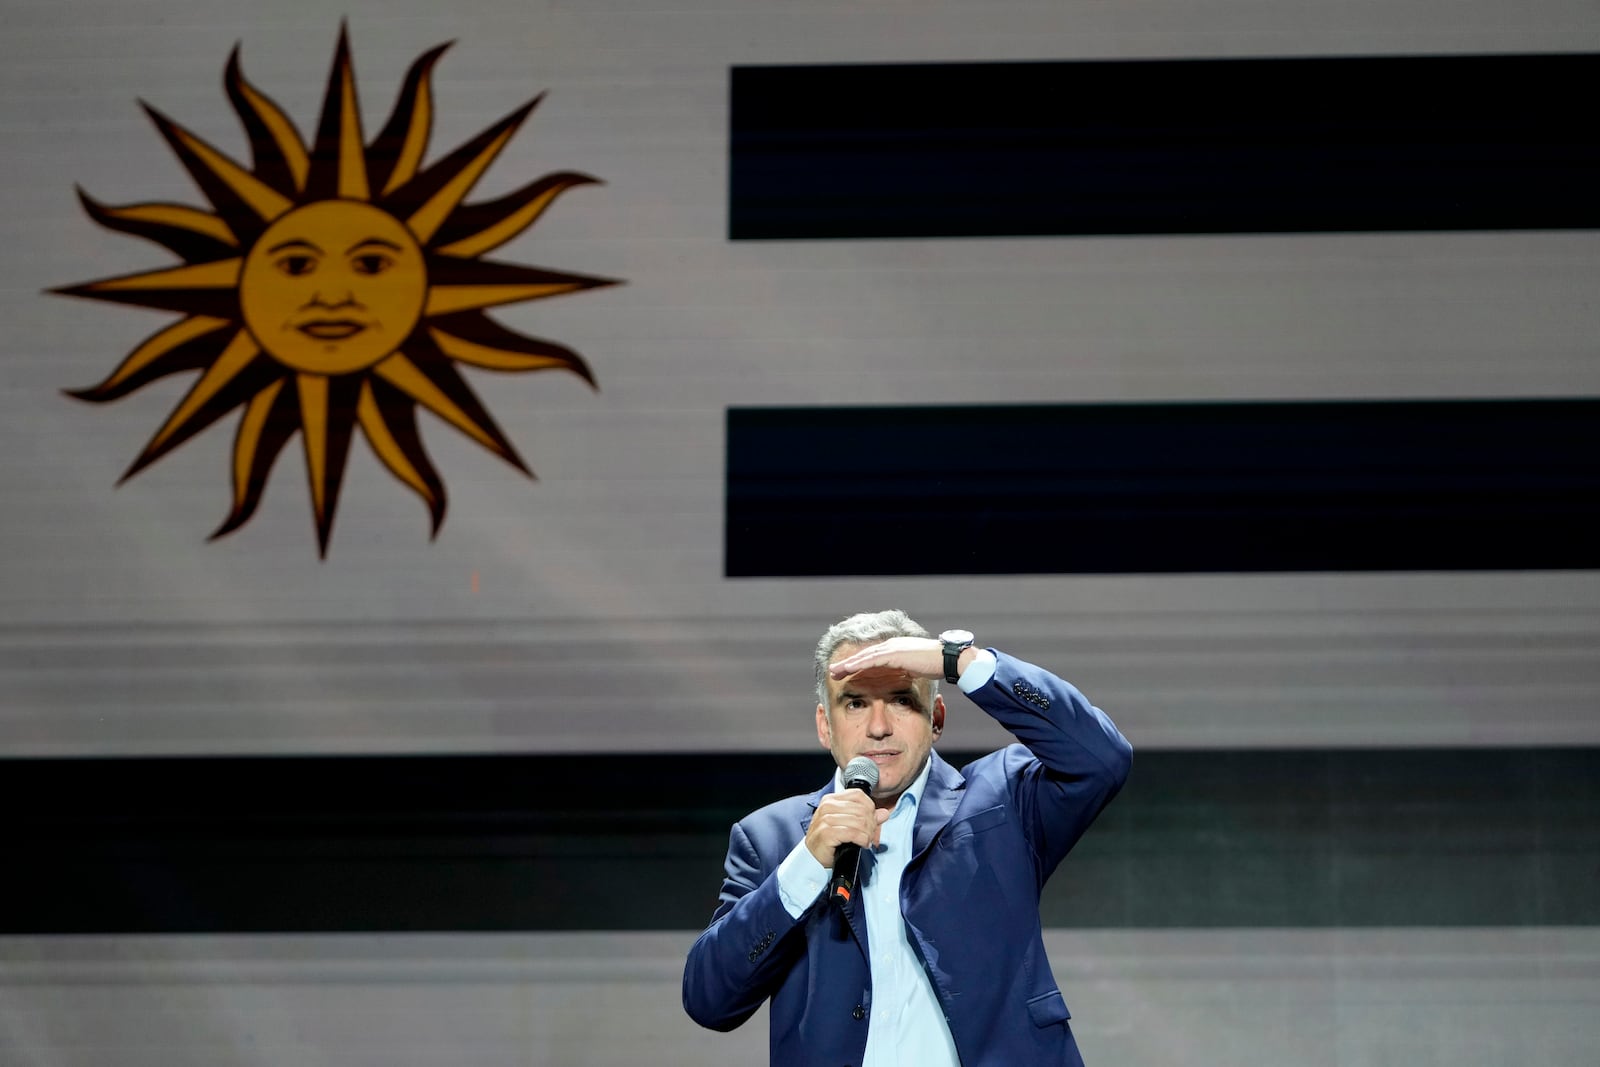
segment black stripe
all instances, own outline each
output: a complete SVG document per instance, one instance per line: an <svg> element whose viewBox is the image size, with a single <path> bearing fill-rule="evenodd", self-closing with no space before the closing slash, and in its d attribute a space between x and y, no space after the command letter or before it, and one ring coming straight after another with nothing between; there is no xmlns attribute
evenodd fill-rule
<svg viewBox="0 0 1600 1067"><path fill-rule="evenodd" d="M1037 405L1033 406L729 409L727 424L725 571L728 576L1565 569L1600 567L1600 400Z"/></svg>
<svg viewBox="0 0 1600 1067"><path fill-rule="evenodd" d="M832 769L820 753L557 756L0 761L0 794L8 824L6 877L0 880L0 933L698 929L713 910L730 822L770 800L818 787ZM1089 927L1600 925L1600 749L1139 752L1129 785L1055 875L1042 902L1046 925Z"/></svg>
<svg viewBox="0 0 1600 1067"><path fill-rule="evenodd" d="M1600 224L1600 132L1587 101L1600 81L1600 56L1592 54L733 67L731 74L729 235L733 239L1587 228Z"/></svg>

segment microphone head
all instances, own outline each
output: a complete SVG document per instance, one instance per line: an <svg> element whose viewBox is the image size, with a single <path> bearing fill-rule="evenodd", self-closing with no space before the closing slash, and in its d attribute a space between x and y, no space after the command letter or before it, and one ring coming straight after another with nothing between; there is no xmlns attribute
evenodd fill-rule
<svg viewBox="0 0 1600 1067"><path fill-rule="evenodd" d="M845 788L860 788L869 793L876 788L879 780L879 769L872 759L863 755L850 760L843 770L841 777Z"/></svg>

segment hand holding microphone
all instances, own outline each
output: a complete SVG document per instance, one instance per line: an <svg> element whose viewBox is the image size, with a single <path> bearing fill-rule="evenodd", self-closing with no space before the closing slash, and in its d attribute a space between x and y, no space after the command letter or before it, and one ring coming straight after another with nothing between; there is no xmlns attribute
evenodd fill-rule
<svg viewBox="0 0 1600 1067"><path fill-rule="evenodd" d="M856 757L847 764L841 775L845 789L822 797L807 833L805 844L822 866L833 868L826 896L841 905L850 900L856 886L861 848L877 845L880 825L889 817L890 811L875 807L871 794L878 781L878 767L869 757Z"/></svg>

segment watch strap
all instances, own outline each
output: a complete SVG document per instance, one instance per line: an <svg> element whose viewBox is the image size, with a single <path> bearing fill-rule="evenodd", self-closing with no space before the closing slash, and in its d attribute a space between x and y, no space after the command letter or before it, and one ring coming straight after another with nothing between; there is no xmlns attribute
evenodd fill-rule
<svg viewBox="0 0 1600 1067"><path fill-rule="evenodd" d="M964 639L958 640L952 640L950 634L943 634L940 639L942 644L944 676L946 681L953 684L957 682L960 676L959 657L962 652L973 645L973 638L968 634L962 634Z"/></svg>

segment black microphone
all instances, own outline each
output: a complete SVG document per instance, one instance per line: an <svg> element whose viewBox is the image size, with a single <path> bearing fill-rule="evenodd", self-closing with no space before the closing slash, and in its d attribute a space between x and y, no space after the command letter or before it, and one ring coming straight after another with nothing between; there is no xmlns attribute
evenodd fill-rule
<svg viewBox="0 0 1600 1067"><path fill-rule="evenodd" d="M861 846L847 843L837 846L834 856L833 871L828 890L828 898L841 908L850 902L858 878ZM879 782L878 766L868 757L860 756L851 760L844 769L841 776L846 789L858 789L870 795Z"/></svg>

